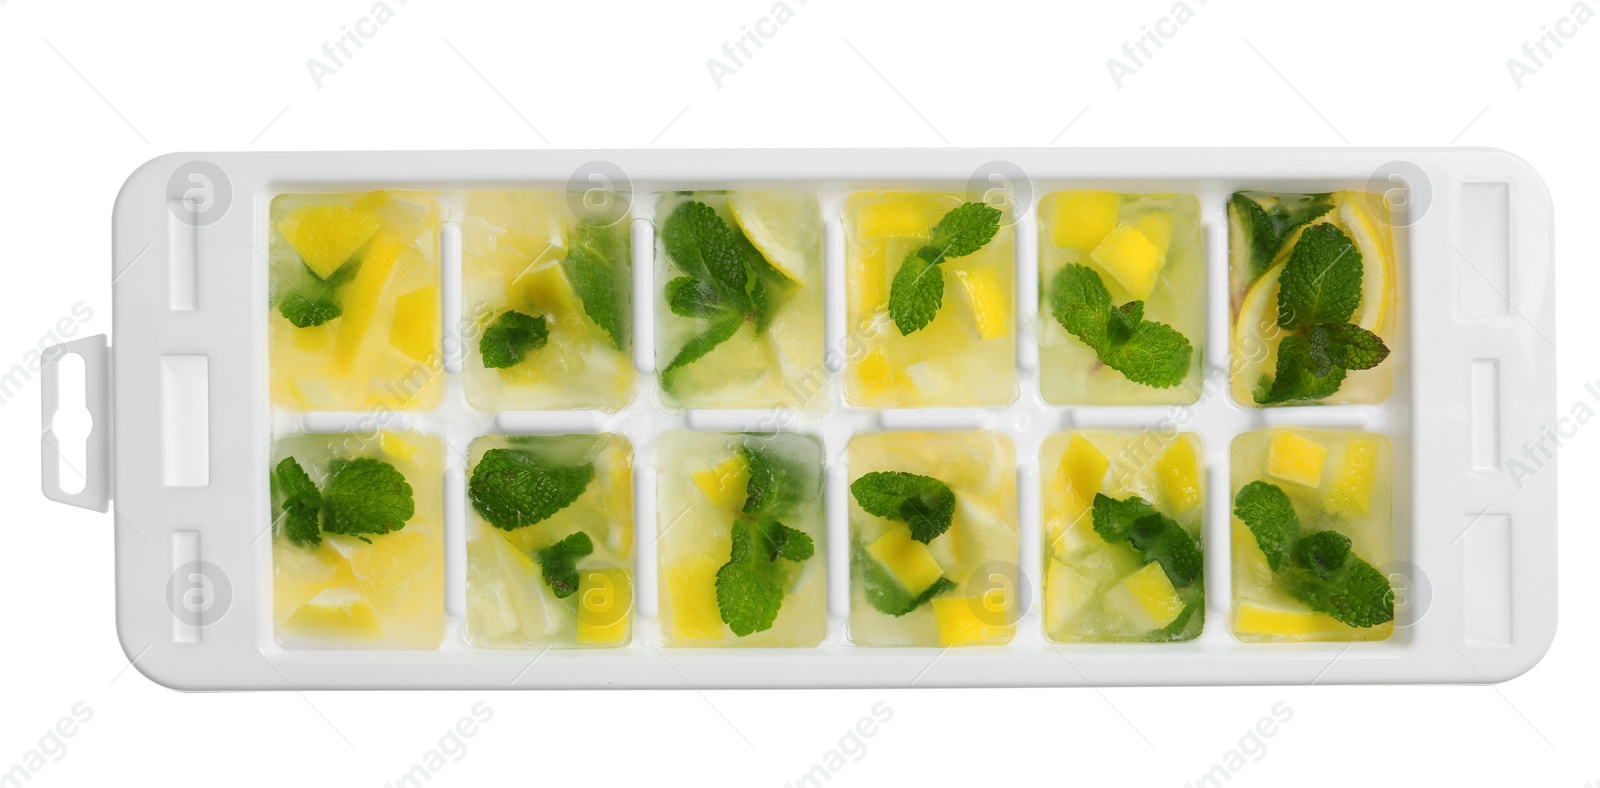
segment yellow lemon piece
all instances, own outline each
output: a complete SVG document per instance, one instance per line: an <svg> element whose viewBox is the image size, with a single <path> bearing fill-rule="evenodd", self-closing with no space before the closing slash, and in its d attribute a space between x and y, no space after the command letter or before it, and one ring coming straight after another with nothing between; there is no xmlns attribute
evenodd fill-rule
<svg viewBox="0 0 1600 788"><path fill-rule="evenodd" d="M1098 587L1092 578L1063 561L1050 559L1045 577L1044 593L1046 602L1046 616L1051 632L1059 632L1093 597Z"/></svg>
<svg viewBox="0 0 1600 788"><path fill-rule="evenodd" d="M856 364L856 373L865 393L870 396L883 394L901 385L900 376L890 365L881 349L874 348Z"/></svg>
<svg viewBox="0 0 1600 788"><path fill-rule="evenodd" d="M1088 439L1076 434L1070 438L1059 465L1057 475L1069 502L1074 502L1079 510L1089 508L1096 494L1102 490L1110 464L1109 458Z"/></svg>
<svg viewBox="0 0 1600 788"><path fill-rule="evenodd" d="M1173 225L1173 217L1171 213L1166 211L1150 211L1135 218L1131 224L1142 233L1160 253L1164 258L1169 248Z"/></svg>
<svg viewBox="0 0 1600 788"><path fill-rule="evenodd" d="M820 257L821 222L820 207L815 195L803 192L737 192L729 197L727 205L734 220L751 243L778 272L797 284L803 284L807 258Z"/></svg>
<svg viewBox="0 0 1600 788"><path fill-rule="evenodd" d="M1181 435L1156 462L1155 469L1166 500L1175 512L1180 513L1187 511L1199 503L1201 496L1201 478L1200 465L1191 439Z"/></svg>
<svg viewBox="0 0 1600 788"><path fill-rule="evenodd" d="M1388 313L1394 299L1394 265L1392 245L1382 229L1385 225L1372 212L1371 205L1381 204L1382 196L1353 192L1340 193L1338 216L1362 256L1363 267L1362 300L1353 320L1357 325L1375 333L1385 330Z"/></svg>
<svg viewBox="0 0 1600 788"><path fill-rule="evenodd" d="M1127 577L1107 592L1105 598L1108 607L1125 618L1135 630L1142 632L1165 627L1177 618L1184 608L1184 603L1159 563L1151 562Z"/></svg>
<svg viewBox="0 0 1600 788"><path fill-rule="evenodd" d="M1278 347L1277 326L1279 279L1286 263L1280 262L1272 267L1251 286L1241 304L1233 329L1233 353L1235 368L1233 379L1234 398L1242 404L1254 404L1252 393L1261 378L1274 374Z"/></svg>
<svg viewBox="0 0 1600 788"><path fill-rule="evenodd" d="M406 437L399 433L385 431L379 433L379 451L388 458L402 462L410 461L415 452L415 445Z"/></svg>
<svg viewBox="0 0 1600 788"><path fill-rule="evenodd" d="M624 568L579 570L577 642L588 645L617 645L625 643L629 636L633 594L629 573Z"/></svg>
<svg viewBox="0 0 1600 788"><path fill-rule="evenodd" d="M575 294L562 266L557 262L551 261L537 266L522 274L513 281L512 288L519 293L525 301L537 310L555 313L569 313L577 307Z"/></svg>
<svg viewBox="0 0 1600 788"><path fill-rule="evenodd" d="M1308 638L1317 634L1334 633L1348 629L1345 625L1328 615L1303 608L1288 608L1272 607L1246 601L1237 608L1233 625L1235 634L1295 638Z"/></svg>
<svg viewBox="0 0 1600 788"><path fill-rule="evenodd" d="M439 323L439 311L440 307L438 286L430 284L399 296L396 300L396 311L390 334L390 342L392 346L419 363L427 363L435 354Z"/></svg>
<svg viewBox="0 0 1600 788"><path fill-rule="evenodd" d="M1331 485L1326 500L1327 508L1333 513L1346 516L1356 516L1368 514L1379 453L1379 443L1377 439L1353 439L1349 444L1345 459Z"/></svg>
<svg viewBox="0 0 1600 788"><path fill-rule="evenodd" d="M341 373L348 374L370 328L387 285L401 255L410 245L386 235L381 235L372 241L353 280L341 288L340 294L343 310L339 323L340 341L335 344L335 360Z"/></svg>
<svg viewBox="0 0 1600 788"><path fill-rule="evenodd" d="M909 529L896 525L865 548L868 554L889 569L905 590L914 597L919 594L943 576L943 569L925 545L911 538Z"/></svg>
<svg viewBox="0 0 1600 788"><path fill-rule="evenodd" d="M673 638L680 641L717 640L723 636L724 627L715 593L715 577L720 565L715 558L705 555L691 555L673 564L666 573L668 607Z"/></svg>
<svg viewBox="0 0 1600 788"><path fill-rule="evenodd" d="M947 209L936 195L914 194L890 194L864 202L857 211L856 232L859 240L873 240L891 238L912 238L927 237Z"/></svg>
<svg viewBox="0 0 1600 788"><path fill-rule="evenodd" d="M1009 600L1002 591L996 590L982 596L936 597L931 603L936 622L940 645L945 647L971 645L1000 645L1010 641L1016 631Z"/></svg>
<svg viewBox="0 0 1600 788"><path fill-rule="evenodd" d="M382 635L382 628L371 604L360 592L348 587L335 587L324 590L297 608L283 623L283 630L292 636L312 639L371 639Z"/></svg>
<svg viewBox="0 0 1600 788"><path fill-rule="evenodd" d="M691 477L693 482L711 503L720 508L729 508L743 505L747 497L747 488L750 477L748 464L742 452L737 452L715 466L693 473Z"/></svg>
<svg viewBox="0 0 1600 788"><path fill-rule="evenodd" d="M295 252L318 277L326 279L360 250L378 230L380 222L368 213L337 204L303 206L290 212L278 225L278 230Z"/></svg>
<svg viewBox="0 0 1600 788"><path fill-rule="evenodd" d="M1327 452L1326 446L1290 430L1276 429L1270 437L1265 471L1268 476L1312 487L1319 487Z"/></svg>
<svg viewBox="0 0 1600 788"><path fill-rule="evenodd" d="M1052 242L1056 246L1087 251L1095 248L1116 226L1122 202L1120 194L1103 191L1068 191L1055 194L1052 222Z"/></svg>
<svg viewBox="0 0 1600 788"><path fill-rule="evenodd" d="M419 531L403 530L386 534L370 536L372 543L354 545L349 554L352 568L360 583L361 590L375 608L392 615L391 608L400 607L408 611L420 611L429 607L443 608L442 587L443 555L441 547L432 537ZM436 593L438 598L425 598Z"/></svg>
<svg viewBox="0 0 1600 788"><path fill-rule="evenodd" d="M1166 259L1165 250L1156 246L1145 234L1129 221L1116 226L1090 253L1090 257L1126 290L1133 300L1145 300L1153 292L1158 274L1164 266Z"/></svg>
<svg viewBox="0 0 1600 788"><path fill-rule="evenodd" d="M975 269L958 269L953 271L965 294L981 340L1006 336L1009 332L1011 321L1005 295L993 270L988 268Z"/></svg>

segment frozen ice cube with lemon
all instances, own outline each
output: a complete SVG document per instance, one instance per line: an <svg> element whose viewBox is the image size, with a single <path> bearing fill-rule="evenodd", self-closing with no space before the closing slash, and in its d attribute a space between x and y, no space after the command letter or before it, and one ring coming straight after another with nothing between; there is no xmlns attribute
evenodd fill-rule
<svg viewBox="0 0 1600 788"><path fill-rule="evenodd" d="M380 191L354 194L282 194L272 200L268 225L269 300L268 337L272 404L297 410L429 409L438 401L443 385L437 243L438 207L432 193Z"/></svg>
<svg viewBox="0 0 1600 788"><path fill-rule="evenodd" d="M1204 584L1201 542L1205 469L1199 440L1194 434L1150 431L1079 431L1052 435L1045 440L1040 452L1043 549L1043 608L1046 636L1057 642L1167 642L1197 638L1204 620Z"/></svg>
<svg viewBox="0 0 1600 788"><path fill-rule="evenodd" d="M634 541L631 446L625 438L613 434L538 436L493 436L475 439L469 451L467 495L471 513L468 523L465 633L468 643L481 648L600 648L626 645L631 638L634 595L631 568Z"/></svg>
<svg viewBox="0 0 1600 788"><path fill-rule="evenodd" d="M631 354L631 281L630 216L627 212L590 213L578 197L564 192L483 191L466 193L462 231L464 376L468 401L483 410L588 409L615 411L631 402L635 380Z"/></svg>
<svg viewBox="0 0 1600 788"><path fill-rule="evenodd" d="M1384 402L1392 392L1399 327L1398 262L1391 212L1384 195L1353 191L1319 194L1234 193L1229 200L1229 270L1232 347L1231 394L1238 403L1248 406L1295 404L1363 404Z"/></svg>
<svg viewBox="0 0 1600 788"><path fill-rule="evenodd" d="M820 204L814 193L787 191L739 191L663 195L656 210L656 359L664 402L671 407L760 408L780 407L810 411L824 407L828 370L823 366L822 293L822 224Z"/></svg>
<svg viewBox="0 0 1600 788"><path fill-rule="evenodd" d="M962 195L926 192L861 192L849 197L844 212L849 359L845 378L847 402L866 407L977 406L1009 404L1017 396L1014 365L1015 324L1013 237L1009 215L991 208L992 235L981 236L981 245L950 244L948 236L936 236L936 227L957 209L974 210L983 204L966 202ZM890 305L898 286L900 307Z"/></svg>
<svg viewBox="0 0 1600 788"><path fill-rule="evenodd" d="M749 434L672 431L662 435L658 449L657 485L659 618L665 644L676 647L805 647L820 644L826 631L825 530L822 502L822 448L817 438L793 433Z"/></svg>
<svg viewBox="0 0 1600 788"><path fill-rule="evenodd" d="M849 443L851 570L850 640L862 646L956 646L1005 644L1013 637L1019 613L1015 461L1012 441L999 431L968 431L859 434Z"/></svg>
<svg viewBox="0 0 1600 788"><path fill-rule="evenodd" d="M443 509L441 487L445 450L438 439L408 432L383 432L370 436L336 435L295 435L275 442L272 452L273 528L273 615L276 640L285 648L352 648L429 649L441 643L444 628Z"/></svg>
<svg viewBox="0 0 1600 788"><path fill-rule="evenodd" d="M1057 405L1189 404L1199 397L1205 309L1205 268L1198 197L1187 194L1126 194L1093 189L1048 193L1039 204L1040 338L1040 388L1046 402ZM1111 325L1110 306L1128 311L1137 302L1143 323L1129 324L1126 338L1103 330ZM1081 291L1096 284L1105 299L1089 303Z"/></svg>
<svg viewBox="0 0 1600 788"><path fill-rule="evenodd" d="M1388 437L1374 433L1294 428L1278 428L1241 434L1231 448L1232 489L1234 493L1231 542L1233 568L1231 626L1234 636L1244 642L1354 641L1387 639L1394 631L1395 597L1387 575L1394 558L1392 451Z"/></svg>

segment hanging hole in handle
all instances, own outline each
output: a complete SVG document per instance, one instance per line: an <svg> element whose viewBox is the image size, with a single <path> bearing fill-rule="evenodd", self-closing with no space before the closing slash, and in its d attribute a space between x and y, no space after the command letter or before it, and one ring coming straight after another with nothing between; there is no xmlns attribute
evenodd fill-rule
<svg viewBox="0 0 1600 788"><path fill-rule="evenodd" d="M87 392L87 370L84 358L76 352L63 355L58 362L59 391L69 392L67 401L60 402L49 426L58 441L59 485L64 493L73 494L83 491L87 483L86 475L88 446L87 441L93 426L93 418L85 399Z"/></svg>

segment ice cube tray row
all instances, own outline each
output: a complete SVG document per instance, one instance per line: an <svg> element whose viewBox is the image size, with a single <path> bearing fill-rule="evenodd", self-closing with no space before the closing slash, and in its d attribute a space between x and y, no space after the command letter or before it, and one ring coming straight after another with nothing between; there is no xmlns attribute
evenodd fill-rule
<svg viewBox="0 0 1600 788"><path fill-rule="evenodd" d="M671 192L654 195L651 328L634 327L633 216L625 195L601 194L602 211L566 192L382 192L279 195L270 209L270 371L273 403L282 411L432 411L454 387L477 412L627 409L647 386L662 410L768 408L826 413L833 374L824 363L823 208L810 191ZM1204 452L1197 435L1175 430L1073 430L1046 438L1039 453L1040 563L1022 568L1016 452L1009 436L994 430L853 433L848 442L848 539L831 545L823 509L824 447L807 431L754 434L674 429L652 434L656 496L654 645L816 647L828 633L827 566L849 567L847 643L857 646L965 646L1009 643L1027 606L1025 573L1039 572L1042 635L1055 642L1178 642L1197 638L1205 624L1203 529ZM612 648L632 641L635 561L633 448L623 434L495 435L478 428L463 446L420 431L319 435L280 430L272 449L274 633L284 648L438 648L446 632L445 552L452 537L465 554L463 639L471 648ZM1037 335L1040 398L1048 405L1187 405L1200 398L1206 280L1198 197L1080 190L1049 193L1035 206L992 205L944 192L855 191L842 204L847 336L841 395L848 408L1001 407L1017 400L1016 341ZM1234 398L1247 407L1310 402L1379 403L1389 395L1396 276L1385 202L1367 193L1280 194L1237 192L1228 199ZM1283 429L1239 435L1231 449L1234 503L1229 631L1242 642L1382 640L1393 631L1393 592L1382 568L1393 559L1389 441L1380 434ZM1020 332L1015 301L1016 211L1038 210L1040 327ZM449 451L460 452L466 534L447 536L443 513ZM443 247L460 249L459 328L446 324ZM636 381L631 344L645 330L655 346L652 386ZM456 342L460 376L445 360Z"/></svg>
<svg viewBox="0 0 1600 788"><path fill-rule="evenodd" d="M555 191L377 192L355 194L284 194L271 201L269 341L273 403L297 411L431 410L441 402L447 356L459 353L467 402L484 412L584 409L612 412L628 407L643 388L631 359L634 334L647 331L655 349L652 390L664 408L829 408L830 369L824 344L823 210L816 194L803 191L672 192L654 195L654 267L648 280L654 326L634 326L630 195L606 195L611 210L591 210L578 195ZM1016 342L1038 342L1040 396L1047 405L1185 405L1201 397L1206 291L1200 200L1194 195L1072 190L1046 194L1036 206L992 205L955 193L859 191L849 195L838 218L844 239L846 333L842 401L857 408L1000 407L1019 398ZM1383 403L1393 388L1398 276L1388 205L1382 195L1343 191L1313 194L1233 193L1227 202L1232 397L1244 406ZM1015 300L1016 213L1037 210L1039 325L1021 325ZM444 304L438 233L447 221L459 234L461 281L458 303ZM459 326L443 324L448 308L460 308Z"/></svg>
<svg viewBox="0 0 1600 788"><path fill-rule="evenodd" d="M850 500L847 544L828 544L822 500L824 464L820 440L797 433L747 434L674 430L658 436L655 537L659 629L650 644L671 647L813 647L823 642L828 623L825 585L829 551L844 552L849 574L848 644L859 646L1002 645L1013 638L1022 609L1015 453L1011 439L996 431L862 432L850 438L847 455ZM444 441L415 432L381 432L374 436L295 434L274 447L273 619L279 644L288 648L436 649L445 635ZM482 436L467 447L464 640L474 648L603 648L627 645L633 637L635 539L632 448L620 435ZM1177 642L1196 638L1206 624L1202 529L1228 526L1204 523L1204 450L1191 433L1090 430L1050 435L1040 449L1042 634L1055 642ZM1394 631L1394 594L1384 570L1393 559L1391 451L1386 437L1370 433L1280 428L1242 434L1232 443L1231 599L1227 629L1244 643L1382 640Z"/></svg>

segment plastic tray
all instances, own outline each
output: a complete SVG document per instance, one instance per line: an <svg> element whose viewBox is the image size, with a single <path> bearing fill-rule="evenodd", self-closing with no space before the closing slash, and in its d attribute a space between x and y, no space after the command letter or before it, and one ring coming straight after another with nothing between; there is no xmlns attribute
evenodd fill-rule
<svg viewBox="0 0 1600 788"><path fill-rule="evenodd" d="M113 249L114 353L102 335L70 342L46 353L42 477L49 498L102 511L115 502L117 625L124 652L139 670L160 684L182 689L983 686L1493 682L1519 675L1542 658L1556 625L1556 475L1553 456L1518 454L1525 442L1538 446L1556 420L1552 206L1542 180L1525 163L1500 151L1456 149L1149 149L875 150L771 150L171 154L134 171L115 202ZM619 413L545 412L494 418L470 410L453 375L439 410L408 415L410 426L460 445L487 431L617 431L635 446L636 612L632 645L612 650L493 651L469 648L462 637L464 495L446 491L446 635L439 649L422 651L309 651L280 649L272 636L268 461L274 414L268 400L266 214L272 196L286 192L389 188L585 190L597 186L633 193L635 352L641 387L632 405ZM846 195L860 189L1006 190L1020 216L1016 241L1019 399L1000 408L872 411L844 407L840 375L830 378L827 412L663 411L656 403L651 335L652 202L657 191L778 187L817 191L825 214L826 334L831 355L844 335L843 243L837 218ZM1062 645L1043 639L1039 604L1029 605L1009 646L953 649L852 647L844 635L848 598L845 443L861 430L986 427L1009 433L1016 445L1023 599L1039 600L1040 528L1037 451L1045 435L1071 428L1150 427L1175 419L1202 439L1208 471L1204 532L1208 625L1198 640L1173 645ZM660 648L656 612L653 436L672 428L757 430L775 427L818 433L825 444L829 629L824 645L808 650ZM1409 209L1397 236L1407 349L1384 405L1243 409L1225 393L1228 347L1226 197L1235 190L1388 192ZM1209 285L1205 395L1192 407L1050 407L1037 394L1037 233L1032 210L1041 195L1063 188L1195 193L1201 202ZM1236 433L1277 424L1364 429L1391 435L1395 453L1395 581L1400 592L1395 635L1384 642L1250 646L1229 635L1229 446ZM61 490L52 421L59 395L56 363L68 352L83 355L92 423L82 493ZM314 426L325 430L370 426L371 414L318 414ZM459 257L444 249L444 298L459 298ZM459 453L448 451L447 488L463 484Z"/></svg>

